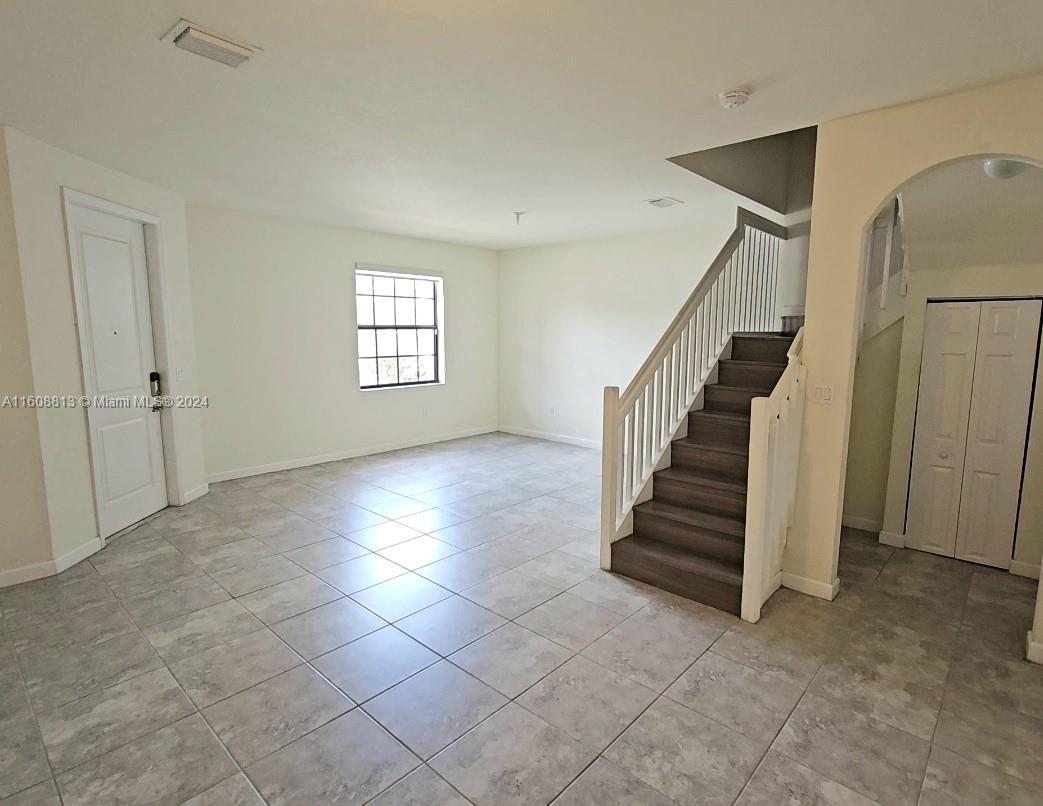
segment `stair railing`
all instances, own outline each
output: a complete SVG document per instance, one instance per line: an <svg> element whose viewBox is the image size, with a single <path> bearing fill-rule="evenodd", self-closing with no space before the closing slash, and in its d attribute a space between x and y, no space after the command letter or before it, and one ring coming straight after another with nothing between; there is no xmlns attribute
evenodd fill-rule
<svg viewBox="0 0 1043 806"><path fill-rule="evenodd" d="M789 348L787 367L770 396L752 399L741 613L742 620L753 622L759 621L761 607L782 583L782 560L789 528L792 524L795 507L800 447L806 391L807 369L802 360L804 330L802 327Z"/></svg>
<svg viewBox="0 0 1043 806"><path fill-rule="evenodd" d="M739 207L735 228L710 266L622 395L617 387L605 387L603 416L601 566L611 568L611 543L630 533L633 507L649 495L649 481L734 333L777 330L776 301L782 242L787 238L786 228Z"/></svg>

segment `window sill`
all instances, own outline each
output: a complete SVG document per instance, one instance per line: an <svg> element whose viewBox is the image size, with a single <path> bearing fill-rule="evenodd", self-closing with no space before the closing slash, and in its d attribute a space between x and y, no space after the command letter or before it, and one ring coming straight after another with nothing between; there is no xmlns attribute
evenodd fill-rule
<svg viewBox="0 0 1043 806"><path fill-rule="evenodd" d="M363 393L402 390L411 390L445 386L445 380L439 380L441 381L408 384L368 387L359 387L359 391Z"/></svg>

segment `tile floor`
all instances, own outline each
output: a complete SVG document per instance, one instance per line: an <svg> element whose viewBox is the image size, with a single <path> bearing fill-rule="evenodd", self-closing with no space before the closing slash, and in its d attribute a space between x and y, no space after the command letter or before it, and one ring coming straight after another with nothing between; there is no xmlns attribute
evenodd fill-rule
<svg viewBox="0 0 1043 806"><path fill-rule="evenodd" d="M4 630L0 650L0 804L425 804L821 804L1038 804L1043 778L1043 668L1020 660L1035 583L983 568L879 545L869 534L846 533L841 550L842 593L833 604L781 590L755 625L597 570L598 456L592 451L504 435L491 435L213 485L208 496L182 509L166 511L61 576L0 591Z"/></svg>

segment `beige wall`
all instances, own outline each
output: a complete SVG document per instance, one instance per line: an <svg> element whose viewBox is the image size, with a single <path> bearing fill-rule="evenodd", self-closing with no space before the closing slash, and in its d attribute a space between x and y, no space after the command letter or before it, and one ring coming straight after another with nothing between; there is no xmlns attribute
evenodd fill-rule
<svg viewBox="0 0 1043 806"><path fill-rule="evenodd" d="M496 429L497 421L497 254L489 250L190 205L188 225L200 369L200 391L211 399L204 416L207 471L214 480ZM358 389L353 270L357 262L444 273L446 384L362 392Z"/></svg>
<svg viewBox="0 0 1043 806"><path fill-rule="evenodd" d="M846 472L844 507L844 524L857 528L878 531L882 528L886 497L891 440L899 373L903 328L903 322L899 320L863 344L858 358L853 389L850 440Z"/></svg>
<svg viewBox="0 0 1043 806"><path fill-rule="evenodd" d="M625 388L735 227L735 202L723 203L707 211L700 223L668 231L597 239L507 251L500 254L500 425L521 433L567 439L592 446L600 444L603 388L609 384Z"/></svg>
<svg viewBox="0 0 1043 806"><path fill-rule="evenodd" d="M193 394L195 387L195 366L183 201L180 196L49 146L8 127L4 131L18 257L34 389L36 395L82 395L81 367L61 193L64 186L161 217L163 235L161 252L174 364L185 371L185 381L170 380L169 388L172 394ZM66 556L76 556L97 537L85 412L80 408L38 409L36 415L50 529L49 557L57 561ZM196 410L174 410L179 438L174 446L183 496L200 495L206 488L200 419ZM8 556L37 556L38 546L29 551L21 543L37 540L38 536L16 537L14 550ZM4 571L17 568L13 561Z"/></svg>
<svg viewBox="0 0 1043 806"><path fill-rule="evenodd" d="M809 370L809 386L830 385L834 390L832 402L809 400L804 431L795 522L789 536L784 566L788 585L827 598L835 594L837 558L855 367L855 353L862 288L862 248L865 229L886 200L903 184L934 165L974 154L1016 154L1043 163L1043 132L1038 113L1043 104L1043 76L1035 76L830 122L819 127L812 232L809 258L805 357Z"/></svg>
<svg viewBox="0 0 1043 806"><path fill-rule="evenodd" d="M906 305L905 333L901 346L901 368L897 381L897 392L887 480L884 530L899 535L904 534L907 497L926 308L928 299L1000 296L1043 296L1043 265L1028 266L988 266L914 272L910 274ZM1043 506L1038 495L1029 494L1023 497L1019 519L1014 558L1023 566L1028 565L1037 573L1043 556ZM1037 381L1026 461L1024 487L1026 491L1043 489L1043 424L1043 375L1039 375ZM852 442L855 438L855 425L852 421Z"/></svg>
<svg viewBox="0 0 1043 806"><path fill-rule="evenodd" d="M0 407L0 443L3 447L0 469L0 584L6 570L43 565L52 558L42 460L36 411L26 408ZM10 192L6 143L7 131L0 127L0 397L33 395L33 383L28 334L17 251L12 198Z"/></svg>

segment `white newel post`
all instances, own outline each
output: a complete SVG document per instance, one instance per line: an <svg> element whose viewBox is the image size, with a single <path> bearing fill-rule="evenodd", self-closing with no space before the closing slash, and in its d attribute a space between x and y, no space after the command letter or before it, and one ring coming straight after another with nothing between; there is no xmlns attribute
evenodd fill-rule
<svg viewBox="0 0 1043 806"><path fill-rule="evenodd" d="M1035 608L1033 627L1027 638L1027 659L1032 662L1043 665L1043 573L1041 573Z"/></svg>
<svg viewBox="0 0 1043 806"><path fill-rule="evenodd" d="M611 570L611 544L615 535L617 514L616 509L618 494L616 488L618 473L619 448L617 442L618 432L617 423L619 400L619 387L609 386L604 389L602 452L602 495L600 566L605 570Z"/></svg>

